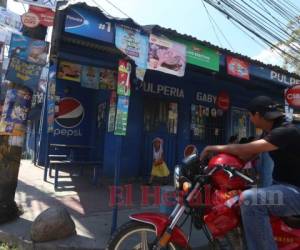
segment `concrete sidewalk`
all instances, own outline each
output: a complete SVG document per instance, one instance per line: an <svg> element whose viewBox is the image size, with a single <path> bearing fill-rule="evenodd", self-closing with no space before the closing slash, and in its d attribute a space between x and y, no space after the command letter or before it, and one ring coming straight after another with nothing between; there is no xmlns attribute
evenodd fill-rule
<svg viewBox="0 0 300 250"><path fill-rule="evenodd" d="M96 187L92 185L89 179L90 174L88 172L83 176L70 177L67 173L62 174L64 178L60 178L60 189L54 193L53 184L53 179L48 180L51 182L43 182L43 168L35 167L29 160L23 160L20 169L18 186L15 201L22 206L24 213L20 218L10 223L0 225L0 240L8 243L12 243L20 249L100 249L104 249L110 236L111 223L112 219L112 208L110 205L110 180L104 180ZM41 212L48 208L57 205L62 205L67 208L76 224L77 235L62 240L36 244L30 241L30 228L33 221ZM141 206L140 183L135 180L131 187L133 192L130 206L124 206L119 208L118 224L119 226L128 220L128 215L133 213L147 211L159 211L158 206L150 203L145 206ZM207 249L207 241L202 233L194 229L191 238L191 246L195 249ZM185 225L184 229L187 230L190 225Z"/></svg>

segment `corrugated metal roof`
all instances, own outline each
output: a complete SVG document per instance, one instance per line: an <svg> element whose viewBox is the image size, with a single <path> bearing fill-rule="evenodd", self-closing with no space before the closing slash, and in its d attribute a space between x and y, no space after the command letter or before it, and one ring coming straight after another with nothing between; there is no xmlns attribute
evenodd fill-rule
<svg viewBox="0 0 300 250"><path fill-rule="evenodd" d="M93 6L89 4L86 3L88 2L81 0L69 0L69 1L59 7L59 10L64 10L69 7L74 5L84 7L84 8L88 8L101 15L103 15L109 19L114 21L117 23L119 22L123 24L126 24L132 27L139 28L142 26L137 23L131 18L122 18L112 17L112 16L105 13L97 6Z"/></svg>
<svg viewBox="0 0 300 250"><path fill-rule="evenodd" d="M208 47L213 48L219 51L224 54L227 54L232 55L250 62L256 65L264 67L267 67L277 72L285 74L288 74L300 80L300 76L294 73L288 71L278 66L269 64L266 64L260 61L256 60L244 55L217 46L210 43L210 42L202 40L198 40L197 38L190 35L178 33L177 31L169 28L165 28L158 25L144 25L143 28L150 33L152 32L154 33L163 34L171 36L180 37L190 41L198 42Z"/></svg>
<svg viewBox="0 0 300 250"><path fill-rule="evenodd" d="M148 33L160 34L170 36L180 37L190 41L198 42L206 46L217 50L224 54L228 54L242 59L250 62L255 65L263 67L267 67L279 73L287 74L295 78L300 79L300 76L294 73L288 71L278 66L263 63L263 62L256 60L242 54L231 51L227 49L216 46L207 41L197 39L197 38L190 35L180 33L173 29L169 28L165 28L158 25L146 25L142 26L137 23L131 18L119 18L113 17L104 13L99 7L89 5L85 2L81 0L70 0L64 5L60 6L60 10L65 9L70 6L77 5L87 8L89 8L97 12L101 15L103 15L112 20L118 23L120 23L136 28L138 28Z"/></svg>

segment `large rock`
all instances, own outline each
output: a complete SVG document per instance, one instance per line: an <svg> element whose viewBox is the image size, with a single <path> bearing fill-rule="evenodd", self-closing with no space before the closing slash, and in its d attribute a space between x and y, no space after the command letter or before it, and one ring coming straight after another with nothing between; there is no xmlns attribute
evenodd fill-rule
<svg viewBox="0 0 300 250"><path fill-rule="evenodd" d="M41 242L55 240L65 238L71 235L76 234L75 224L71 217L66 208L62 207L53 207L44 211L36 218L31 227L31 239L36 242Z"/></svg>

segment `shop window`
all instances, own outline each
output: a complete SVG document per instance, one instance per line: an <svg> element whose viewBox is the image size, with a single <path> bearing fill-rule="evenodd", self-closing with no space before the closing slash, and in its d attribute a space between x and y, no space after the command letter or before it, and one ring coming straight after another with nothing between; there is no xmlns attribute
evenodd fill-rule
<svg viewBox="0 0 300 250"><path fill-rule="evenodd" d="M144 127L145 131L149 132L153 132L158 131L162 129L166 131L170 134L177 134L178 112L178 104L175 102L171 102L166 100L146 98L145 102L144 111Z"/></svg>
<svg viewBox="0 0 300 250"><path fill-rule="evenodd" d="M191 104L191 136L193 141L199 141L205 144L220 144L225 142L225 136L226 114L222 110L201 105Z"/></svg>

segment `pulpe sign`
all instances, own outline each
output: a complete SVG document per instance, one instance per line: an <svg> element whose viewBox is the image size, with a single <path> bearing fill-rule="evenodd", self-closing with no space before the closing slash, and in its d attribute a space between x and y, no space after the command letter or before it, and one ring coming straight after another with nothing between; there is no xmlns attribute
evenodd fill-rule
<svg viewBox="0 0 300 250"><path fill-rule="evenodd" d="M296 108L300 108L300 84L295 84L297 85L294 85L286 91L286 92L285 96L286 100L290 106Z"/></svg>

